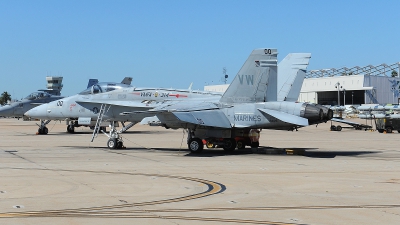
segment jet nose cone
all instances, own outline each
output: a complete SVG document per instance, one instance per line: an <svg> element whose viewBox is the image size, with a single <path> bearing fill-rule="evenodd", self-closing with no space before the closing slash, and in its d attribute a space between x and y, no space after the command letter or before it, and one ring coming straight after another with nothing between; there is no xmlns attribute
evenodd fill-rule
<svg viewBox="0 0 400 225"><path fill-rule="evenodd" d="M25 112L24 116L37 119L47 119L47 105L45 104L38 106L29 110L26 112Z"/></svg>

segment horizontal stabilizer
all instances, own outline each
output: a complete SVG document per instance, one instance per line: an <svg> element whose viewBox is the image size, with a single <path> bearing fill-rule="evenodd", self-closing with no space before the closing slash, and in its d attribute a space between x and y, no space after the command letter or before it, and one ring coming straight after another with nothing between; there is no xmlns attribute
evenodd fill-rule
<svg viewBox="0 0 400 225"><path fill-rule="evenodd" d="M300 126L308 126L309 124L307 119L297 116L282 112L281 112L274 110L264 109L258 108L258 110L265 114L266 114L275 118L281 121L292 124Z"/></svg>
<svg viewBox="0 0 400 225"><path fill-rule="evenodd" d="M228 119L225 114L221 111L217 110L207 110L203 111L181 112L173 112L173 113L180 121L203 126L207 126L223 128L231 128L231 125Z"/></svg>

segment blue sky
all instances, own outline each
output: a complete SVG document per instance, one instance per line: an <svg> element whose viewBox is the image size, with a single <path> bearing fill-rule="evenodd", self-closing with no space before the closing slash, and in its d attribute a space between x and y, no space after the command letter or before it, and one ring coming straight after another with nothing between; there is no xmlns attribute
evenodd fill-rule
<svg viewBox="0 0 400 225"><path fill-rule="evenodd" d="M102 81L120 81L126 76L133 77L132 85L140 87L160 87L187 88L193 81L193 88L202 90L206 84L222 84L223 70L226 66L229 83L236 74L252 50L256 48L278 48L278 60L283 59L289 52L311 52L312 56L308 70L316 69L374 65L384 63L391 64L400 61L400 1L290 1L286 0L274 1L226 1L222 0L212 1L205 0L197 1L172 0L168 1L125 1L121 0L109 1L88 1L0 0L0 92L7 91L15 98L21 98L36 90L45 88L45 76L64 76L62 94L67 97L85 89L88 79L96 78Z"/></svg>

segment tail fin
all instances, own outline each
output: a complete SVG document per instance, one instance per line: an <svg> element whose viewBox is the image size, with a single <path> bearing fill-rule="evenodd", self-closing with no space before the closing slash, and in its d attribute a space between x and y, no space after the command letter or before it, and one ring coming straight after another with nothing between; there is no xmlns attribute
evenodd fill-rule
<svg viewBox="0 0 400 225"><path fill-rule="evenodd" d="M309 63L311 57L311 53L290 53L279 63L278 68L278 86L279 90L278 97L278 101L297 101L299 96L302 85L306 74L306 70Z"/></svg>
<svg viewBox="0 0 400 225"><path fill-rule="evenodd" d="M229 103L245 103L252 102L277 101L277 53L278 55L277 49L254 49L252 52L220 100L220 102Z"/></svg>
<svg viewBox="0 0 400 225"><path fill-rule="evenodd" d="M98 83L98 79L89 79L87 87L88 88Z"/></svg>
<svg viewBox="0 0 400 225"><path fill-rule="evenodd" d="M132 77L126 77L120 82L123 84L125 84L130 85L132 81Z"/></svg>

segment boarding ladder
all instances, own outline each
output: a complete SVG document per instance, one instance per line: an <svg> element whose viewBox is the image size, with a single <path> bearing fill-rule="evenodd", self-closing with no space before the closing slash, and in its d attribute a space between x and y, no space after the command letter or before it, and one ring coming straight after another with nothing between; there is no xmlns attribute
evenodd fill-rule
<svg viewBox="0 0 400 225"><path fill-rule="evenodd" d="M111 106L112 105L102 104L100 108L98 116L94 129L91 141L92 143L94 139L98 134L100 129L100 125L101 125L104 114L107 113Z"/></svg>

